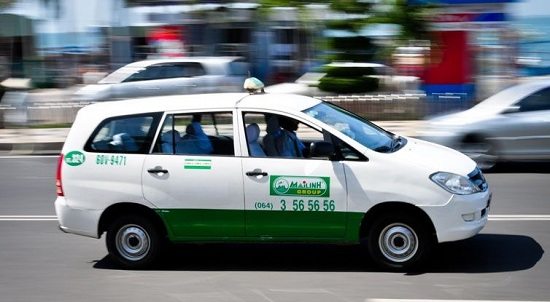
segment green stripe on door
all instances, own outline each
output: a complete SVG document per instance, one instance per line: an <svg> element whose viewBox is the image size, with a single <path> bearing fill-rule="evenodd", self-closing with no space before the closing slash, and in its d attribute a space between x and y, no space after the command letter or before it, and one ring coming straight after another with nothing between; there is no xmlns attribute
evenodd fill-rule
<svg viewBox="0 0 550 302"><path fill-rule="evenodd" d="M204 170L209 170L212 168L212 164L211 160L207 159L185 159L184 164L184 169Z"/></svg>
<svg viewBox="0 0 550 302"><path fill-rule="evenodd" d="M170 241L191 242L210 241L215 242L263 242L267 241L286 242L312 242L359 243L359 230L363 216L362 213L328 212L293 212L289 211L235 210L176 209L160 209L156 210L167 226Z"/></svg>

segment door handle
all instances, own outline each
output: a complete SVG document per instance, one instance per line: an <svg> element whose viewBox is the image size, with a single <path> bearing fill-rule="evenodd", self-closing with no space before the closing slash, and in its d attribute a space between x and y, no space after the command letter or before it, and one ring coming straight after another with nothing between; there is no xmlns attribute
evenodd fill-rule
<svg viewBox="0 0 550 302"><path fill-rule="evenodd" d="M155 174L167 174L169 171L165 169L163 169L160 167L156 167L154 168L146 170L150 173Z"/></svg>
<svg viewBox="0 0 550 302"><path fill-rule="evenodd" d="M249 176L268 176L268 173L266 172L258 171L254 170L256 171L250 171L246 172L246 175Z"/></svg>

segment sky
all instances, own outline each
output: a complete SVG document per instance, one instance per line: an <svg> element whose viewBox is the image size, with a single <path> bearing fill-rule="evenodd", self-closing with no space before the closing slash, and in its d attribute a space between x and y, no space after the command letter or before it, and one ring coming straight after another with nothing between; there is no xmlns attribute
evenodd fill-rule
<svg viewBox="0 0 550 302"><path fill-rule="evenodd" d="M509 4L509 10L513 15L520 16L540 16L544 15L546 16L550 16L550 0L519 0L518 3Z"/></svg>

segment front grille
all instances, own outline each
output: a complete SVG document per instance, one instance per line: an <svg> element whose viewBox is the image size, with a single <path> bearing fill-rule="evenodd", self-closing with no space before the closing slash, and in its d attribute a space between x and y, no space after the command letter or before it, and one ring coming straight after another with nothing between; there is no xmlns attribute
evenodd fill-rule
<svg viewBox="0 0 550 302"><path fill-rule="evenodd" d="M468 173L469 180L478 188L482 191L486 191L488 189L488 185L481 171L477 166L469 175Z"/></svg>

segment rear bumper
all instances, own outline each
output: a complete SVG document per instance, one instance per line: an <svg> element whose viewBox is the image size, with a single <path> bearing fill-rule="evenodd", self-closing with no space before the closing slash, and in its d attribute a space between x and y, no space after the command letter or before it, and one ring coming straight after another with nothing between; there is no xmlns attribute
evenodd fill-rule
<svg viewBox="0 0 550 302"><path fill-rule="evenodd" d="M55 208L59 223L60 230L66 233L70 233L95 238L99 238L98 229L98 225L101 212L97 210L82 209L70 207L64 197L58 197L55 202Z"/></svg>

